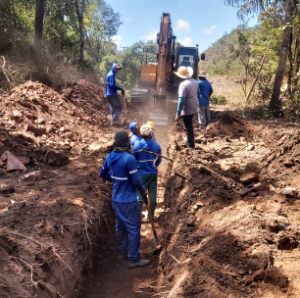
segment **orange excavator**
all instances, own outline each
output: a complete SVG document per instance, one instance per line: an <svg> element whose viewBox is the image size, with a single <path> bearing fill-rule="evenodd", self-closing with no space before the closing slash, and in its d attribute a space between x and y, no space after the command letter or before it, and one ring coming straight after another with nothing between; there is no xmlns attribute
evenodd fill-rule
<svg viewBox="0 0 300 298"><path fill-rule="evenodd" d="M198 65L199 59L198 45L195 47L188 47L178 46L175 54L175 46L176 36L174 36L170 17L170 13L163 13L160 26L160 31L157 35L157 42L159 46L157 57L157 63L141 64L140 84L146 87L155 89L153 96L154 105L149 117L150 122L151 120L156 125L161 125L163 126L168 125L168 114L166 100L167 92L177 91L180 80L174 73L180 66L190 66L194 69L193 78L198 79ZM138 92L149 91L146 89L133 89L132 95L136 94L135 91ZM205 54L201 54L201 60L205 60Z"/></svg>

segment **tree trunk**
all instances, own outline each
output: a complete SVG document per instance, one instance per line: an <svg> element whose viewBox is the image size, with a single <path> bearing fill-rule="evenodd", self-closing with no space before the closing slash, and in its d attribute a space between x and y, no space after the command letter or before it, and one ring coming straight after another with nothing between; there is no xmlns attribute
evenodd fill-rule
<svg viewBox="0 0 300 298"><path fill-rule="evenodd" d="M41 54L41 50L43 30L44 10L44 0L36 0L35 25L34 26L35 29L34 34L33 54L33 60L38 67L40 66Z"/></svg>
<svg viewBox="0 0 300 298"><path fill-rule="evenodd" d="M256 76L251 86L250 90L247 95L245 99L245 103L246 102L248 101L253 90L257 82L262 69L266 58L266 54L265 54L262 59L260 67Z"/></svg>
<svg viewBox="0 0 300 298"><path fill-rule="evenodd" d="M83 70L84 66L84 27L83 20L84 8L85 0L82 0L82 4L80 8L79 1L80 0L75 0L76 13L77 15L79 25L80 39L80 48L79 63L80 69Z"/></svg>
<svg viewBox="0 0 300 298"><path fill-rule="evenodd" d="M280 90L285 71L286 64L286 60L289 52L289 47L291 46L290 41L290 36L292 29L291 25L292 21L293 14L295 7L295 1L293 0L286 0L285 15L285 23L287 27L286 27L284 31L282 44L280 53L279 58L279 62L278 67L276 73L275 79L272 96L270 104L270 109L276 112L280 109L281 105L280 98Z"/></svg>

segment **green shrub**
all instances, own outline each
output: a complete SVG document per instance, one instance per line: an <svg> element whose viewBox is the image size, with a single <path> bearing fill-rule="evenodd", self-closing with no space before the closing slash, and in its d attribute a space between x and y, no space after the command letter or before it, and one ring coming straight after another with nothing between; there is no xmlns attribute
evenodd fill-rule
<svg viewBox="0 0 300 298"><path fill-rule="evenodd" d="M212 95L210 98L210 104L217 105L226 105L227 103L227 101L225 97L221 95Z"/></svg>

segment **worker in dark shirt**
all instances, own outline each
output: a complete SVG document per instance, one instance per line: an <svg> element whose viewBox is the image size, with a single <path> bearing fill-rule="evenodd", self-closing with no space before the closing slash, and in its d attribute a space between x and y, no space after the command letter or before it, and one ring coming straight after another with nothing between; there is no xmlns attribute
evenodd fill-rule
<svg viewBox="0 0 300 298"><path fill-rule="evenodd" d="M206 78L206 73L202 71L199 75L199 83L198 81L199 89L199 96L198 101L199 99L198 116L199 123L200 125L199 130L205 129L210 123L211 121L211 117L209 107L209 103L210 97L213 93L213 89L211 84Z"/></svg>

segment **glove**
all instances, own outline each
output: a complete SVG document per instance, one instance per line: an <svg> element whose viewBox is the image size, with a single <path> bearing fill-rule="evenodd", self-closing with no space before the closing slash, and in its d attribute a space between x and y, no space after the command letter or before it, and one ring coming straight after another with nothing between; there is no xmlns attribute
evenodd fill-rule
<svg viewBox="0 0 300 298"><path fill-rule="evenodd" d="M125 90L123 88L121 91L123 98L125 95Z"/></svg>

